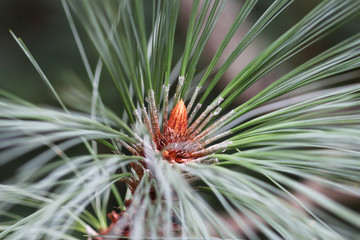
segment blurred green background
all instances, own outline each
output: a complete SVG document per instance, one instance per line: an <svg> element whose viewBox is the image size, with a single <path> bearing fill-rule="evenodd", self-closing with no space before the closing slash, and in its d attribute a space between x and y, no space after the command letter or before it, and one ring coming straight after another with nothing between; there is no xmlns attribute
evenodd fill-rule
<svg viewBox="0 0 360 240"><path fill-rule="evenodd" d="M0 87L26 99L37 103L44 102L52 103L52 98L49 91L32 65L10 34L9 28L19 37L23 40L47 76L57 86L65 71L73 69L80 73L84 72L81 61L63 10L60 1L35 0L35 1L6 0L0 2L0 14L1 18L0 25Z"/></svg>
<svg viewBox="0 0 360 240"><path fill-rule="evenodd" d="M59 91L72 81L71 76L75 76L87 84L89 83L77 48L60 1L36 0L32 1L16 0L0 0L0 88L33 102L38 103L56 104L49 90L25 55L10 34L9 28L23 40L49 79ZM270 42L293 25L313 7L320 1L305 0L307 1L296 1L269 26L260 37L266 42ZM357 18L346 25L338 31L308 49L289 62L295 65L338 42L354 33L360 31ZM118 99L110 81L102 81L102 90L107 105L117 106ZM259 1L259 3L250 19L256 21L256 15L261 14L272 1L268 0ZM96 63L97 57L89 42L84 41L88 56L93 67ZM87 40L80 26L78 28L83 40ZM182 47L177 45L176 49L181 51ZM115 100L111 96L116 96Z"/></svg>
<svg viewBox="0 0 360 240"><path fill-rule="evenodd" d="M56 104L46 86L25 55L9 33L9 28L23 40L51 82L60 89L70 82L69 76L75 76L88 82L86 73L60 1L36 0L32 1L16 0L0 0L0 88L15 94L35 103L41 103ZM274 39L294 24L320 1L305 0L307 1L296 1L269 26L260 37L269 42ZM297 59L290 61L295 65L313 55L331 46L355 32L359 32L359 27L356 20L348 24L335 33L305 51ZM111 97L116 95L110 81L102 81L102 87L103 97L108 98L107 104L116 106L117 97L113 101ZM256 15L261 14L272 1L268 0L262 0L257 6L251 19L256 21ZM88 49L87 53L93 67L97 59L95 51L91 48L89 43L85 41ZM181 45L175 48L181 51ZM78 30L84 35L79 26ZM88 40L84 36L82 40Z"/></svg>

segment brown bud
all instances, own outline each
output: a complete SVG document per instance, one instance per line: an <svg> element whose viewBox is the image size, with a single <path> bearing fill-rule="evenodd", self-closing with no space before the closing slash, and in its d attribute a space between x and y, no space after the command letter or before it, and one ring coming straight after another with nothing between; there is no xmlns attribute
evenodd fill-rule
<svg viewBox="0 0 360 240"><path fill-rule="evenodd" d="M171 112L167 125L166 131L166 135L171 135L175 137L180 137L185 136L185 135L187 131L187 112L186 107L182 99L176 104L176 105L172 111Z"/></svg>

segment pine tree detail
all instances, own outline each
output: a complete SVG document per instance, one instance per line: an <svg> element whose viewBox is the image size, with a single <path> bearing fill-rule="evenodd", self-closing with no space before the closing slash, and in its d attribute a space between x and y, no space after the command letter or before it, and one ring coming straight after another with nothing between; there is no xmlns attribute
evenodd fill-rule
<svg viewBox="0 0 360 240"><path fill-rule="evenodd" d="M167 127L165 130L165 135L167 139L180 140L184 140L182 139L186 137L187 129L187 110L184 103L182 99L176 104L176 105L172 111L169 118L167 125Z"/></svg>
<svg viewBox="0 0 360 240"><path fill-rule="evenodd" d="M101 240L142 239L186 240L191 239L217 240L222 239L359 239L360 219L360 50L360 32L357 28L360 10L360 0L322 0L315 4L311 0L237 1L115 0L107 1L85 0L61 0L63 9L78 49L73 55L64 54L65 59L81 59L84 66L69 71L59 66L60 78L72 80L59 82L46 76L50 65L40 66L24 41L23 33L9 32L48 88L49 102L34 103L29 101L37 91L20 91L21 97L10 92L13 74L9 71L3 74L6 84L0 84L0 168L2 172L0 186L0 239ZM28 79L18 78L16 89L27 87ZM42 48L47 49L57 42L47 41ZM272 39L263 40L269 32ZM282 21L290 21L284 28ZM15 73L21 66L14 66Z"/></svg>
<svg viewBox="0 0 360 240"><path fill-rule="evenodd" d="M201 146L195 142L189 139L187 128L187 110L185 105L182 99L181 99L172 110L168 121L167 126L164 130L164 137L167 144L162 150L161 141L157 141L157 146L158 150L162 151L164 158L168 160L171 163L185 163L193 159L191 155L194 149L201 148Z"/></svg>
<svg viewBox="0 0 360 240"><path fill-rule="evenodd" d="M215 152L225 149L232 142L228 141L224 141L218 144L212 145L210 144L218 140L218 136L222 137L228 135L227 131L217 136L212 136L216 130L218 130L232 114L232 111L210 125L211 120L222 110L219 108L215 109L220 103L224 99L220 98L206 108L206 110L199 114L199 117L191 123L188 122L188 109L185 105L184 101L180 99L172 110L169 117L167 115L167 108L168 96L165 94L165 106L163 110L163 122L161 127L160 125L158 111L155 103L154 92L150 89L148 97L149 107L142 107L142 119L136 110L134 114L139 122L144 124L148 130L153 141L152 144L154 150L160 152L165 160L172 164L177 163L188 163L195 160L207 159L207 157ZM133 155L145 157L144 146L141 141L136 144L132 144L121 141L118 142L128 149ZM143 164L144 168L148 168L145 165Z"/></svg>

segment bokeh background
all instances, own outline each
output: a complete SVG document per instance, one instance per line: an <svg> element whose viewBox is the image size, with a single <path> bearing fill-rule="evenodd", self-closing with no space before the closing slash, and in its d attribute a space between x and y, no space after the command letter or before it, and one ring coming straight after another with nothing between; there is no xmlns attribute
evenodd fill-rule
<svg viewBox="0 0 360 240"><path fill-rule="evenodd" d="M86 73L60 1L36 0L32 1L14 0L0 0L0 88L33 102L54 105L56 104L50 92L23 52L9 33L10 29L23 40L49 79L57 89L66 89L66 85L72 83L73 78L82 79L87 85L88 81ZM321 1L308 0L296 1L275 20L253 44L249 52L244 54L240 57L245 63L249 61L273 40L288 29L300 19L314 6ZM310 47L288 62L283 68L266 78L264 84L257 84L251 91L250 96L284 72L287 68L300 63L356 32L360 31L359 25L360 17L344 26L325 39ZM184 0L182 6L182 10L180 14L179 27L177 34L178 44L175 48L178 52L175 56L179 56L183 47L182 36L186 30L186 14L187 7L191 6L191 1ZM118 99L110 81L102 81L101 91L107 105L118 107ZM215 30L215 35L219 35L225 24L231 24L231 18L235 17L236 11L232 10L241 4L241 1L231 0L232 8L224 9L228 12L222 15L229 16L221 21L222 26ZM95 66L97 59L96 53L92 48L80 26L79 30L91 64ZM261 14L272 1L268 0L261 0L257 5L252 15L246 25L251 26L252 21L255 21L257 16ZM214 44L209 44L205 52L211 52L216 50L216 39ZM239 67L235 66L232 70L234 74L228 74L223 81L224 82L239 71ZM242 37L240 34L237 40Z"/></svg>

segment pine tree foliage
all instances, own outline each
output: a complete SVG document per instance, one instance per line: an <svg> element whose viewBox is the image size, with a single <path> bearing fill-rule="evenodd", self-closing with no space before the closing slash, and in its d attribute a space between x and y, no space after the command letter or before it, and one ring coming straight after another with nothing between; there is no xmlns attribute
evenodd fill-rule
<svg viewBox="0 0 360 240"><path fill-rule="evenodd" d="M220 59L233 36L252 13L258 1L244 0L237 16L208 65L202 70L199 62L208 41L228 1L193 1L181 57L175 60L174 50L181 2L177 0L144 1L140 0L62 0L63 8L76 42L89 79L90 92L74 86L67 93L61 94L55 89L22 40L10 32L49 88L60 106L51 108L36 105L4 91L0 90L0 164L3 169L16 162L22 161L14 176L0 184L0 239L271 239L355 239L360 228L360 215L330 193L359 200L360 194L360 85L355 81L360 67L360 34L356 34L292 69L243 104L237 105L236 99L261 78L301 51L337 30L360 14L360 2L355 0L323 0L297 23L268 46L219 92L214 90L230 66L257 37L291 4L292 0L276 0L262 13L225 61L220 63ZM166 142L165 130L171 123L170 113L173 108L180 109L180 98L186 103L185 115L188 120L172 118L188 125L186 135L176 136L182 141L159 148L162 138L156 132L158 124ZM120 110L113 111L106 106L99 91L104 71L109 74L117 91ZM90 65L78 31L84 29L99 58L95 66ZM165 155L172 147L178 151L175 157ZM84 149L83 153L76 155L70 150L75 148Z"/></svg>

